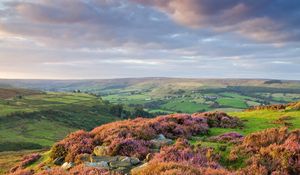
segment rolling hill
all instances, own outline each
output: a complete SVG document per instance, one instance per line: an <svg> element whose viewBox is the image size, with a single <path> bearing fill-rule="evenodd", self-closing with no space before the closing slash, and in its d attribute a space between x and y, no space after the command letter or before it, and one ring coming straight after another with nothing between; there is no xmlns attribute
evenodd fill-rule
<svg viewBox="0 0 300 175"><path fill-rule="evenodd" d="M97 125L121 119L111 110L116 106L104 101L99 97L92 95L80 93L61 93L45 92L26 90L12 89L6 90L0 89L0 91L5 93L1 96L6 98L0 98L0 151L10 150L31 149L35 149L49 146L56 141L74 130L83 129L89 130Z"/></svg>
<svg viewBox="0 0 300 175"><path fill-rule="evenodd" d="M10 86L40 90L53 91L70 92L78 90L99 95L104 99L116 104L124 104L133 107L141 106L153 114L163 114L180 112L191 113L205 111L212 111L216 110L227 111L240 111L248 108L252 106L285 103L300 100L300 81L251 79L198 79L176 78L129 78L125 79L83 80L0 80L0 84Z"/></svg>

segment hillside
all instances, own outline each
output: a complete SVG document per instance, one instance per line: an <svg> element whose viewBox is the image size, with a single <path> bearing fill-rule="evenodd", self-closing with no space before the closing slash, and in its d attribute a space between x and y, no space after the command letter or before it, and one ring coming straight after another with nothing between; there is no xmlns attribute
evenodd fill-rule
<svg viewBox="0 0 300 175"><path fill-rule="evenodd" d="M100 95L104 99L116 104L121 103L133 107L140 106L148 110L148 112L155 114L159 113L164 114L181 112L190 113L219 110L222 111L240 111L248 108L252 106L282 103L287 103L300 100L300 81L249 79L199 79L177 78L127 78L125 79L87 80L0 80L0 84L33 89L53 91L58 91L71 92L75 90L79 90Z"/></svg>
<svg viewBox="0 0 300 175"><path fill-rule="evenodd" d="M107 174L114 172L121 174L129 172L133 175L168 174L189 174L194 175L233 174L260 174L265 175L272 174L300 174L300 168L300 129L300 109L295 107L298 103L287 104L284 108L276 109L275 105L264 108L258 108L242 112L225 113L219 112L210 113L180 114L161 116L151 119L145 119L141 118L110 123L97 127L90 132L82 131L75 132L54 145L50 151L43 154L37 154L24 158L22 163L15 167L14 171L34 174L28 170L33 169L37 174L64 174L93 173ZM50 166L52 170L42 170L46 166Z"/></svg>
<svg viewBox="0 0 300 175"><path fill-rule="evenodd" d="M62 138L71 132L80 129L84 129L88 130L93 128L98 125L120 119L116 113L112 110L116 106L104 101L100 98L93 95L78 93L54 93L50 92L44 93L32 93L28 90L19 93L19 90L10 89L9 92L18 92L18 96L12 95L15 98L4 99L0 99L0 151L10 150L31 149L35 149L44 147L48 147L56 141Z"/></svg>
<svg viewBox="0 0 300 175"><path fill-rule="evenodd" d="M41 94L42 92L40 91L25 89L6 88L0 88L0 99L4 99L17 98L21 98L22 96L33 95Z"/></svg>

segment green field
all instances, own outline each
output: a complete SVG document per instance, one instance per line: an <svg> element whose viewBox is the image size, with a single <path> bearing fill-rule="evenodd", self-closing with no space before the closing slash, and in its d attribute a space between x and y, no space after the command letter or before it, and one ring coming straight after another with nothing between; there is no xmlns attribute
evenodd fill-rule
<svg viewBox="0 0 300 175"><path fill-rule="evenodd" d="M92 95L80 93L57 93L49 92L44 94L32 95L28 95L18 98L0 99L0 151L11 150L28 149L45 147L49 146L58 140L64 137L71 132L80 129L84 129L88 130L104 123L120 120L120 118L114 116L109 109L111 105L106 103L100 98Z"/></svg>

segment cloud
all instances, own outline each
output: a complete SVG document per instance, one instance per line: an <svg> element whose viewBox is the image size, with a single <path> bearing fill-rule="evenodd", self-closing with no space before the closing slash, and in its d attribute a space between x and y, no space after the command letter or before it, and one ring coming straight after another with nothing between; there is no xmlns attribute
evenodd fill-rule
<svg viewBox="0 0 300 175"><path fill-rule="evenodd" d="M300 37L300 24L295 21L299 21L300 17L299 13L300 9L300 2L297 0L292 0L288 1L284 0L261 0L257 1L249 0L221 0L223 1L215 0L167 0L163 1L157 0L132 0L138 3L157 8L171 17L172 19L180 24L194 28L210 28L219 32L236 32L246 37L265 42L276 42L299 41Z"/></svg>
<svg viewBox="0 0 300 175"><path fill-rule="evenodd" d="M164 0L2 0L0 4L0 77L6 77L14 72L14 76L44 77L77 78L100 78L148 76L218 77L236 77L240 75L244 77L276 77L282 75L295 79L300 74L299 63L300 58L299 41L299 10L299 0Z"/></svg>

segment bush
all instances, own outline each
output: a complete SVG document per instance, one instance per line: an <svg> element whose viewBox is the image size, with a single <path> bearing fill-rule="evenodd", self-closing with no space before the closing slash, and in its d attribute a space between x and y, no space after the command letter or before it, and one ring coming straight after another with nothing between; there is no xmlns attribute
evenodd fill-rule
<svg viewBox="0 0 300 175"><path fill-rule="evenodd" d="M109 170L93 167L88 167L82 164L74 167L68 172L60 168L53 168L49 170L45 170L38 173L36 174L39 175L118 175L120 174L116 173L109 172Z"/></svg>
<svg viewBox="0 0 300 175"><path fill-rule="evenodd" d="M297 130L290 132L285 128L275 129L267 129L267 130L252 134L246 137L241 145L237 146L231 151L230 156L233 158L238 158L239 156L243 156L248 157L248 167L241 171L245 172L252 169L258 172L267 172L262 174L269 174L273 173L282 174L300 174L300 130Z"/></svg>
<svg viewBox="0 0 300 175"><path fill-rule="evenodd" d="M168 146L163 147L160 151L160 153L156 154L151 161L152 162L176 162L178 163L191 165L200 167L204 167L219 168L220 166L217 162L218 156L213 154L212 155L212 150L207 148L195 147L190 145L187 140L183 139L178 139L174 145Z"/></svg>
<svg viewBox="0 0 300 175"><path fill-rule="evenodd" d="M52 149L51 154L51 158L53 159L63 157L65 158L65 161L72 162L74 162L76 156L80 154L88 153L89 154L93 152L94 145L93 140L90 134L89 133L82 130L79 130L69 135L63 140L56 144Z"/></svg>
<svg viewBox="0 0 300 175"><path fill-rule="evenodd" d="M115 156L118 155L133 157L136 157L140 159L144 159L149 152L150 152L149 147L151 146L150 142L149 142L142 140L136 140L128 138L129 139L121 140L117 140L112 143L112 147L108 149L111 149L111 155Z"/></svg>
<svg viewBox="0 0 300 175"><path fill-rule="evenodd" d="M206 119L209 127L230 128L233 128L242 127L243 125L242 121L239 118L230 116L223 112L206 112L204 113L197 113L192 115L195 117L202 118Z"/></svg>
<svg viewBox="0 0 300 175"><path fill-rule="evenodd" d="M244 138L241 134L234 132L229 132L231 133L226 133L216 136L209 138L210 141L220 142L224 143L228 142L233 143L237 143L242 142L243 138Z"/></svg>
<svg viewBox="0 0 300 175"><path fill-rule="evenodd" d="M50 156L51 159L54 160L57 158L65 158L67 154L67 152L64 145L65 144L57 143L53 145L51 149Z"/></svg>
<svg viewBox="0 0 300 175"><path fill-rule="evenodd" d="M27 168L25 167L35 162L39 159L40 159L41 155L37 153L33 154L24 156L19 164L10 170L10 172L14 173L15 172L20 172L18 173L23 172L24 174L25 170L24 173L23 171L19 171L17 170L21 170L25 168Z"/></svg>
<svg viewBox="0 0 300 175"><path fill-rule="evenodd" d="M35 173L31 170L25 170L22 169L18 170L9 174L10 175L32 175Z"/></svg>
<svg viewBox="0 0 300 175"><path fill-rule="evenodd" d="M229 175L233 174L223 169L200 168L185 164L178 163L172 162L163 162L159 163L157 162L153 162L148 164L148 165L141 168L134 169L131 173L133 175L182 175Z"/></svg>

